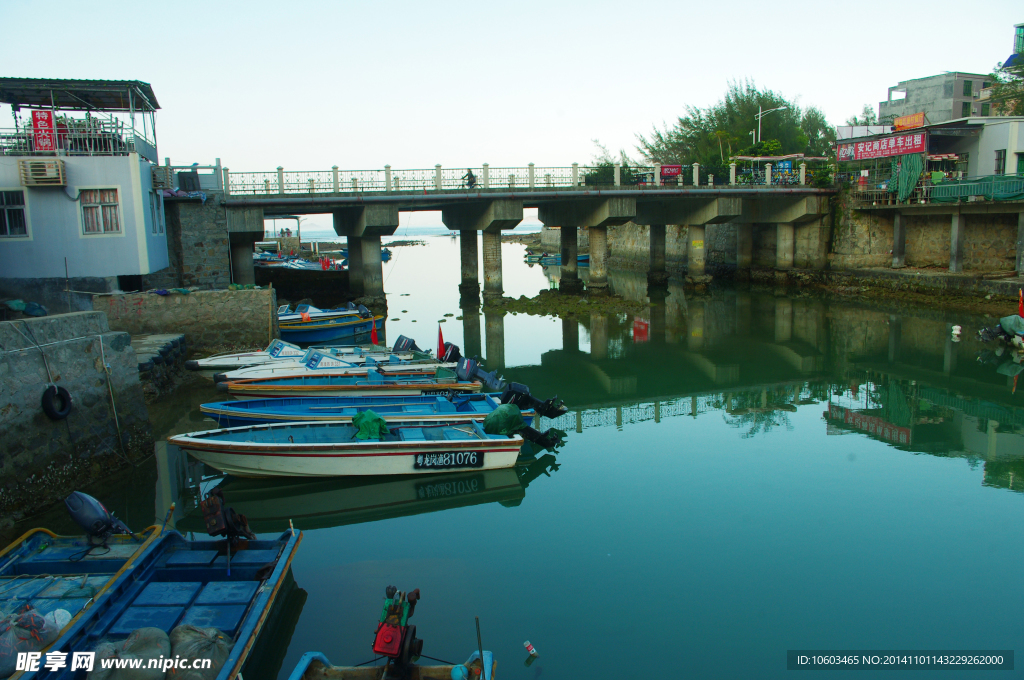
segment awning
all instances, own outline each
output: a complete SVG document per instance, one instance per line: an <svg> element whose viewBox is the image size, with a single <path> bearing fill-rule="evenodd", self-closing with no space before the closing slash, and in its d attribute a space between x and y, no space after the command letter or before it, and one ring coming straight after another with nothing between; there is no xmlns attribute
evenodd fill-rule
<svg viewBox="0 0 1024 680"><path fill-rule="evenodd" d="M160 108L150 84L134 80L91 80L12 78L0 78L0 103L6 103L16 107L41 108L63 110L122 111L152 111Z"/></svg>
<svg viewBox="0 0 1024 680"><path fill-rule="evenodd" d="M762 156L758 157L744 156L731 156L730 160L752 161L759 162L772 162L790 160L823 161L829 160L827 157L807 157L800 153L777 156Z"/></svg>

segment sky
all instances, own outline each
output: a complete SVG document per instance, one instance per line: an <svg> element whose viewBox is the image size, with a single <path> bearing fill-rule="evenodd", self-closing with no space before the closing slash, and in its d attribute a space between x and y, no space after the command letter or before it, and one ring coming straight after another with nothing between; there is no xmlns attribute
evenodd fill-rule
<svg viewBox="0 0 1024 680"><path fill-rule="evenodd" d="M161 107L157 117L159 153L176 164L213 164L216 157L233 171L350 169L459 167L587 164L597 153L593 140L636 157L636 135L674 121L688 106L707 107L720 100L730 80L749 79L805 106L819 106L833 125L886 98L887 88L903 80L952 71L987 73L1012 52L1013 24L1024 22L1024 4L1017 0L992 0L966 5L945 0L869 5L815 1L649 2L559 1L502 3L387 0L383 2L187 2L163 4L107 1L84 13L80 2L0 0L0 23L10 28L0 43L0 70L5 76L142 80L152 85ZM9 106L0 106L0 127L14 127Z"/></svg>

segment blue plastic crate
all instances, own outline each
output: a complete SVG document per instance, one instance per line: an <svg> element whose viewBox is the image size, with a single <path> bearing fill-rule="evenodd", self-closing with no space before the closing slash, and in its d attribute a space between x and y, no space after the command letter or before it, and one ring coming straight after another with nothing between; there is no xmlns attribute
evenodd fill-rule
<svg viewBox="0 0 1024 680"><path fill-rule="evenodd" d="M213 627L232 637L243 617L247 608L247 605L220 605L218 606L193 606L187 611L182 619L181 624L189 624L203 628Z"/></svg>
<svg viewBox="0 0 1024 680"><path fill-rule="evenodd" d="M206 585L194 602L195 605L248 604L259 587L259 583L254 581L235 581L233 582L212 582Z"/></svg>
<svg viewBox="0 0 1024 680"><path fill-rule="evenodd" d="M179 605L183 606L189 604L202 586L202 582L152 582L138 595L132 603L133 606L168 606Z"/></svg>
<svg viewBox="0 0 1024 680"><path fill-rule="evenodd" d="M133 606L128 608L108 632L114 635L127 635L137 629L145 627L156 627L168 633L174 627L184 610L184 607Z"/></svg>

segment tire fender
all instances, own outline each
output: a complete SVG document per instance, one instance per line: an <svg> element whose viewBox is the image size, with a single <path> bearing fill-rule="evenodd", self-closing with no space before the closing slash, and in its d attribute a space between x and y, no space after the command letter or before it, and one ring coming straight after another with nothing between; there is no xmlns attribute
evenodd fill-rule
<svg viewBox="0 0 1024 680"><path fill-rule="evenodd" d="M68 416L72 408L72 398L68 390L63 387L51 384L47 387L42 396L41 403L42 408L45 414L53 420L62 420Z"/></svg>

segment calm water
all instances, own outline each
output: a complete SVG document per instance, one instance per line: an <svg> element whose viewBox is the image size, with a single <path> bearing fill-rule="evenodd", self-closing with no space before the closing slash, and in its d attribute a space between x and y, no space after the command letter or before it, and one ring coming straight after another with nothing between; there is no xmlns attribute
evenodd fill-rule
<svg viewBox="0 0 1024 680"><path fill-rule="evenodd" d="M390 311L387 336L405 334L433 347L440 318L445 339L481 353L509 379L528 383L539 397L559 394L573 410L554 424L570 433L565 448L518 471L379 481L223 481L208 472L202 488L224 482L227 499L261 532L281 532L290 518L306 535L293 565L295 585L262 651L261 668L248 668L245 679L284 677L305 650L322 650L336 665L366 662L385 585L423 593L414 619L428 655L461 662L475 646L474 616L480 616L485 647L496 651L502 678L617 678L650 666L652 656L695 677L782 677L789 649L1024 649L1020 620L1024 586L1017 573L1024 562L1024 387L1015 395L1002 357L976 357L982 348L969 337L981 321L923 310L907 315L810 297L727 289L697 296L672 287L665 303L639 315L588 316L568 321L524 314L458 319L458 242L434 237L427 246L398 248L385 271ZM136 526L144 526L178 499L178 528L202 530L184 488L201 467L162 458L95 492ZM161 434L207 428L196 407L220 394L203 385L152 409ZM506 296L532 295L551 285L543 269L522 265L522 246L504 245ZM646 294L643 275L612 274L613 288L640 301ZM531 667L524 666L528 638L542 655ZM952 343L947 324L964 324L966 340ZM972 677L957 670L928 677ZM64 529L58 512L46 523Z"/></svg>

